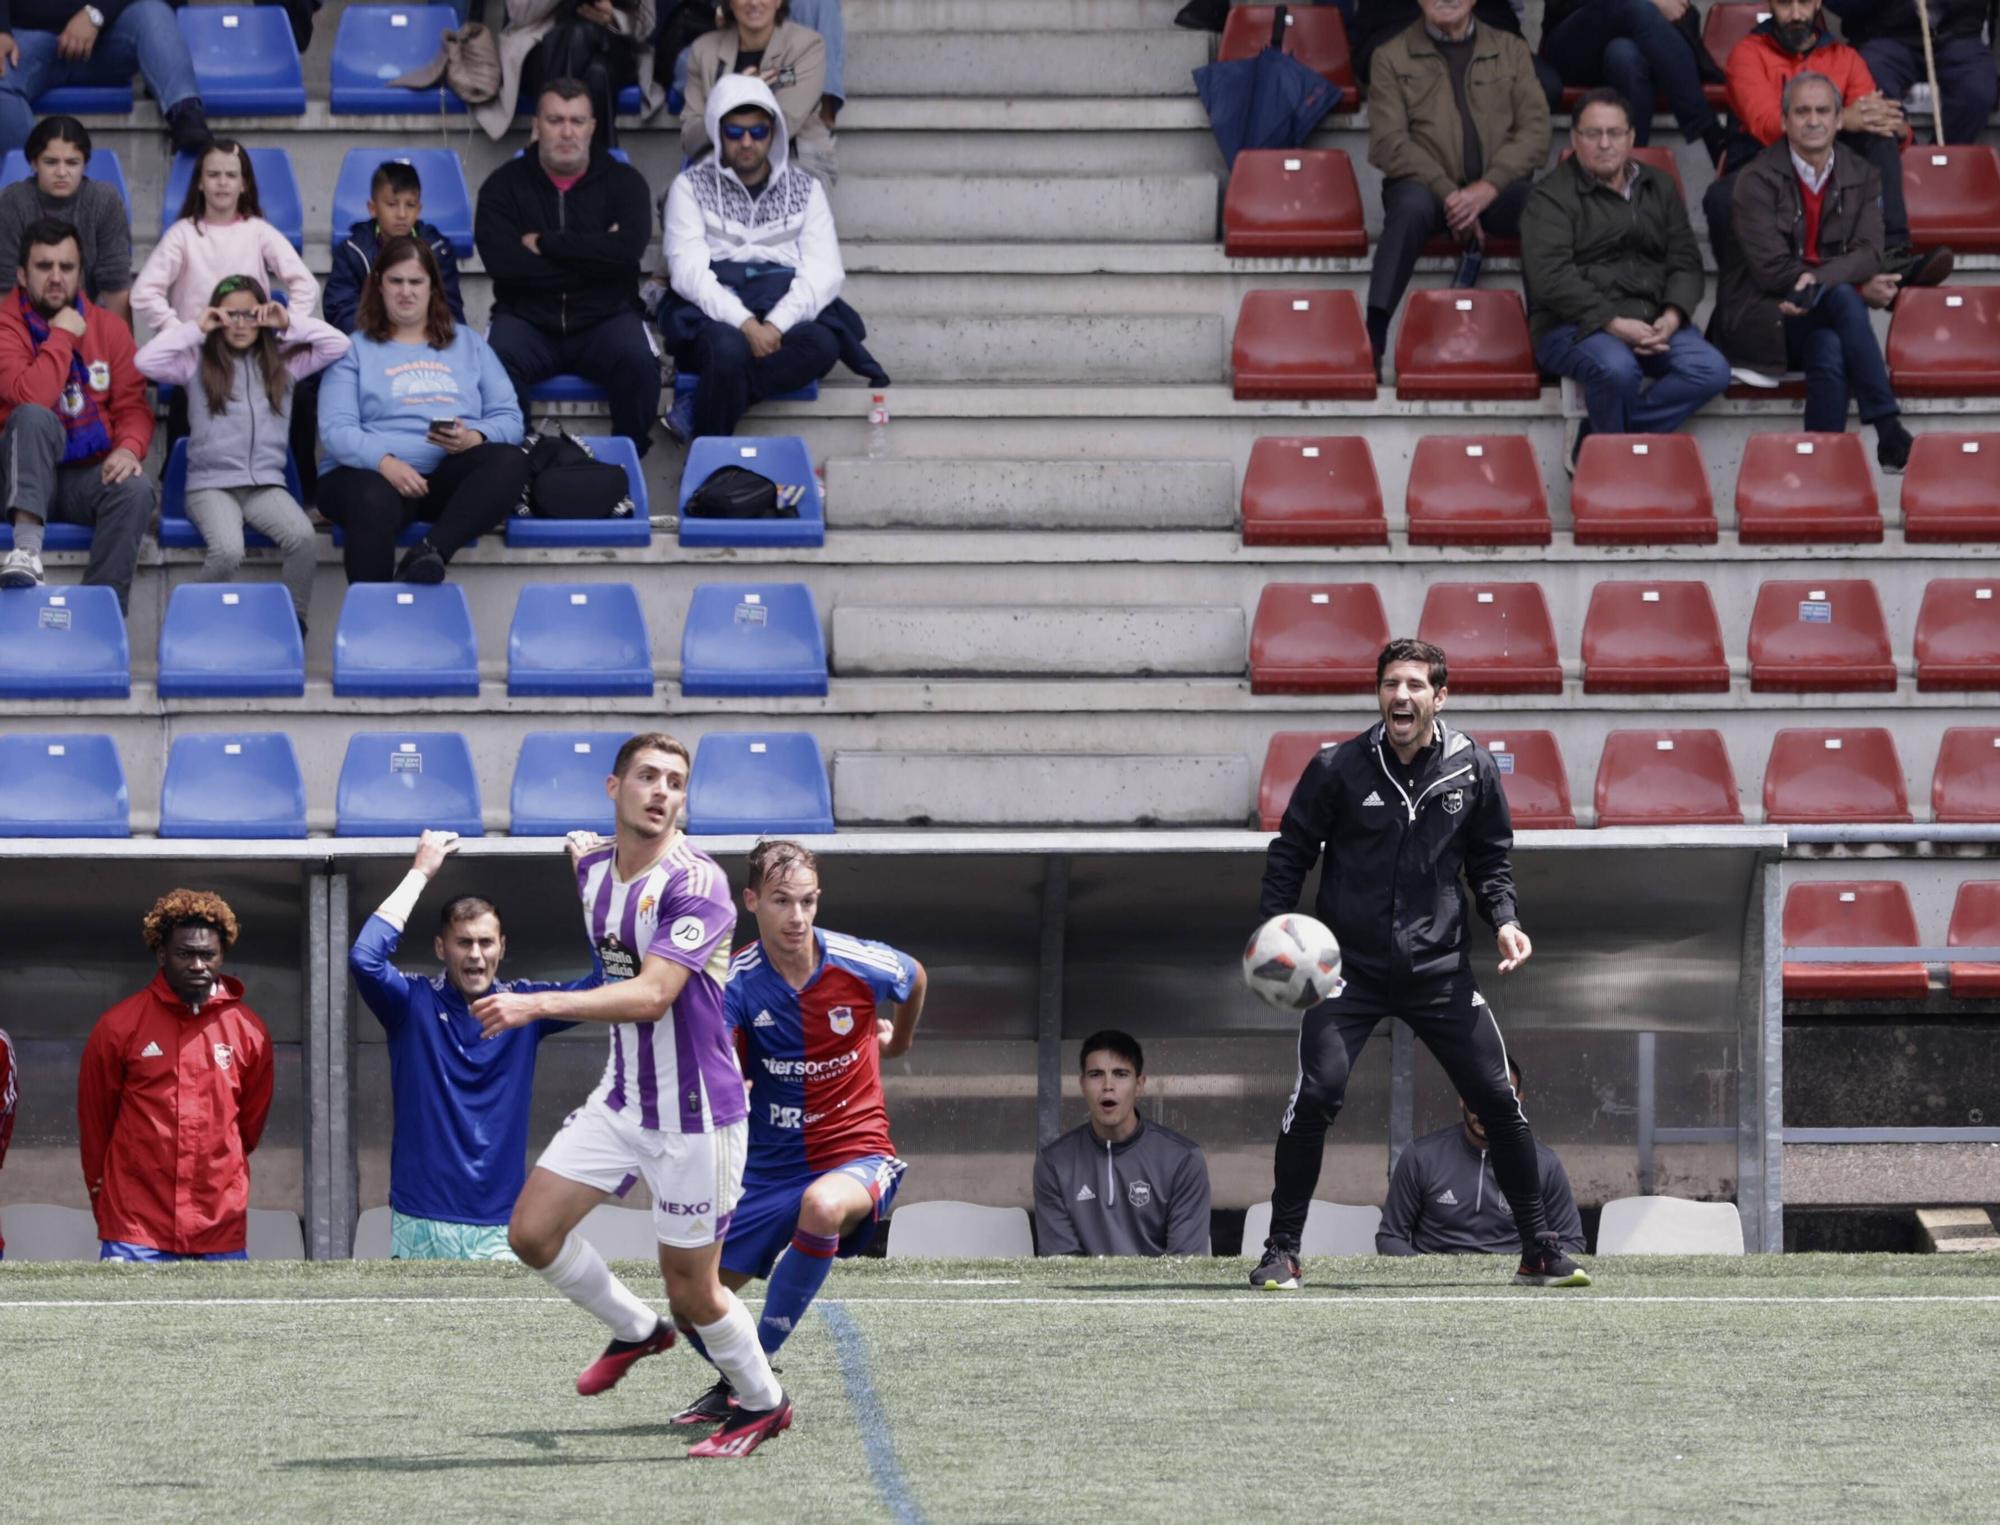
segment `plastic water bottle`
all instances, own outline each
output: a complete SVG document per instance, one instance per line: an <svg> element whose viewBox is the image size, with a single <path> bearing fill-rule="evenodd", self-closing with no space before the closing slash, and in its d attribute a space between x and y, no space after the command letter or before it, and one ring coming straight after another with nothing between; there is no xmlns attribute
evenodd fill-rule
<svg viewBox="0 0 2000 1525"><path fill-rule="evenodd" d="M886 457L889 451L888 431L890 416L885 393L871 394L871 403L868 416L867 458L873 462Z"/></svg>

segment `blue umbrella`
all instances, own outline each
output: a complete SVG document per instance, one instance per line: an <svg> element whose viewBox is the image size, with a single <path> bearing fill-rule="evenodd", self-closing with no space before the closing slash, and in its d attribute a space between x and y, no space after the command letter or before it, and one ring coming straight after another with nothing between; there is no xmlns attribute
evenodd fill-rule
<svg viewBox="0 0 2000 1525"><path fill-rule="evenodd" d="M1276 9L1271 43L1252 59L1213 63L1193 72L1193 80L1226 163L1232 167L1236 154L1247 148L1283 148L1301 145L1339 102L1342 90L1281 50L1290 9L1280 4Z"/></svg>

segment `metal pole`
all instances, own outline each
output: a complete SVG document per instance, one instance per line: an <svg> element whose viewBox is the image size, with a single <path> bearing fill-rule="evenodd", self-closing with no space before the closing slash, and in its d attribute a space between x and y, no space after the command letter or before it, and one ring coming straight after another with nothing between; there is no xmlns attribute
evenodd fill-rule
<svg viewBox="0 0 2000 1525"><path fill-rule="evenodd" d="M1638 1188L1642 1195L1655 1195L1657 1178L1655 1155L1657 1116L1656 1084L1657 1080L1656 1059L1657 1034L1649 1031L1637 1034L1637 1062Z"/></svg>
<svg viewBox="0 0 2000 1525"><path fill-rule="evenodd" d="M1038 969L1037 1027L1037 1142L1043 1146L1058 1136L1062 1082L1063 986L1065 951L1065 933L1070 860L1065 854L1045 857Z"/></svg>

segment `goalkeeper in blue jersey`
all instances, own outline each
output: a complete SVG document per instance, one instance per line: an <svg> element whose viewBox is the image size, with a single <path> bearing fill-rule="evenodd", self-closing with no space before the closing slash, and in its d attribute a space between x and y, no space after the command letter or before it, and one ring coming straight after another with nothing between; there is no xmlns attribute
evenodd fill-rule
<svg viewBox="0 0 2000 1525"><path fill-rule="evenodd" d="M444 904L433 951L445 970L439 977L411 978L390 963L417 902L459 840L454 832L425 831L407 875L360 931L348 959L361 996L388 1034L394 1121L391 1167L392 1257L400 1259L515 1259L507 1245L507 1224L524 1183L531 1095L537 1051L543 1038L574 1024L541 1020L482 1039L482 1025L467 1008L488 993L587 988L598 983L596 974L567 986L498 980L506 943L499 913L487 899L467 894Z"/></svg>

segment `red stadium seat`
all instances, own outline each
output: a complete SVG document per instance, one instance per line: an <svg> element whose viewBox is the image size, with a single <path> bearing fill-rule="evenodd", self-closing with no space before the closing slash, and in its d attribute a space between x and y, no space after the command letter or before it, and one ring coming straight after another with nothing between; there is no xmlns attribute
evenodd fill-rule
<svg viewBox="0 0 2000 1525"><path fill-rule="evenodd" d="M1614 730L1606 737L1594 787L1597 826L1739 825L1745 822L1737 783L1721 733L1707 729Z"/></svg>
<svg viewBox="0 0 2000 1525"><path fill-rule="evenodd" d="M1864 579L1826 580L1771 580L1759 586L1747 644L1753 692L1893 692L1898 681L1882 607L1873 583Z"/></svg>
<svg viewBox="0 0 2000 1525"><path fill-rule="evenodd" d="M2000 539L2000 433L1924 433L1915 438L1901 492L1904 540L1911 543L1978 541Z"/></svg>
<svg viewBox="0 0 2000 1525"><path fill-rule="evenodd" d="M2000 947L2000 880L1962 882L1955 897L1946 942L1953 947ZM1949 994L1959 999L1992 999L2000 996L2000 963L1953 963L1948 966Z"/></svg>
<svg viewBox="0 0 2000 1525"><path fill-rule="evenodd" d="M1350 291L1267 290L1247 292L1240 307L1232 347L1233 394L1237 399L1374 400L1377 388L1372 354L1357 297Z"/></svg>
<svg viewBox="0 0 2000 1525"><path fill-rule="evenodd" d="M1695 437L1685 433L1665 435L1592 435L1584 439L1570 493L1576 545L1659 544L1714 544L1718 538L1718 524L1705 466Z"/></svg>
<svg viewBox="0 0 2000 1525"><path fill-rule="evenodd" d="M1368 244L1359 192L1349 155L1339 149L1243 150L1230 170L1223 215L1225 255L1232 257L1308 257L1365 255Z"/></svg>
<svg viewBox="0 0 2000 1525"><path fill-rule="evenodd" d="M1339 11L1331 5L1293 5L1289 8L1289 21L1282 51L1342 89L1338 110L1353 110L1360 98L1345 23ZM1217 57L1226 62L1253 58L1270 44L1277 6L1270 5L1242 5L1229 11Z"/></svg>
<svg viewBox="0 0 2000 1525"><path fill-rule="evenodd" d="M2000 575L1981 578L1931 580L1927 585L1918 618L1914 643L1917 687L1924 692L2000 689Z"/></svg>
<svg viewBox="0 0 2000 1525"><path fill-rule="evenodd" d="M1921 946L1906 886L1897 881L1804 881L1788 886L1783 912L1783 941L1787 949L1812 949ZM1786 999L1823 1000L1883 999L1922 1000L1928 995L1928 979L1923 963L1869 964L1787 963L1783 967L1783 993Z"/></svg>
<svg viewBox="0 0 2000 1525"><path fill-rule="evenodd" d="M1902 764L1889 730L1881 728L1782 728L1774 738L1764 773L1763 800L1766 821L1773 824L1910 824L1912 820Z"/></svg>
<svg viewBox="0 0 2000 1525"><path fill-rule="evenodd" d="M1901 397L2000 396L2000 287L1953 286L1916 289L1898 293L1885 352L1894 391Z"/></svg>
<svg viewBox="0 0 2000 1525"><path fill-rule="evenodd" d="M1250 661L1253 693L1373 693L1375 685L1376 660L1391 636L1380 595L1372 583L1334 584L1268 584L1260 595L1251 635Z"/></svg>
<svg viewBox="0 0 2000 1525"><path fill-rule="evenodd" d="M1525 435L1477 436L1428 435L1418 441L1412 461L1405 499L1410 545L1549 545L1554 535L1541 473L1530 442Z"/></svg>
<svg viewBox="0 0 2000 1525"><path fill-rule="evenodd" d="M1408 295L1396 346L1396 394L1402 400L1536 400L1541 386L1521 297L1515 292L1493 289L1412 290Z"/></svg>
<svg viewBox="0 0 2000 1525"><path fill-rule="evenodd" d="M1881 542L1884 522L1861 436L1857 433L1822 434L1758 433L1749 437L1739 470L1735 494L1739 542L1746 544L1841 542Z"/></svg>
<svg viewBox="0 0 2000 1525"><path fill-rule="evenodd" d="M2000 154L1989 144L1935 145L1909 146L1902 151L1902 181L1913 246L1923 248L1947 245L1966 253L2000 253Z"/></svg>
<svg viewBox="0 0 2000 1525"><path fill-rule="evenodd" d="M1509 694L1559 694L1564 680L1550 611L1541 587L1534 583L1434 583L1428 587L1419 626L1419 638L1441 647L1448 654L1448 687L1458 693Z"/></svg>
<svg viewBox="0 0 2000 1525"><path fill-rule="evenodd" d="M1388 530L1380 484L1366 437L1356 434L1319 437L1267 436L1254 441L1241 490L1242 539L1245 545L1386 545Z"/></svg>
<svg viewBox="0 0 2000 1525"><path fill-rule="evenodd" d="M1950 727L1942 737L1932 779L1931 800L1933 821L1942 824L1980 824L2000 822L2000 727Z"/></svg>
<svg viewBox="0 0 2000 1525"><path fill-rule="evenodd" d="M1731 680L1718 617L1708 586L1700 581L1607 581L1594 587L1583 628L1582 649L1585 692L1601 693L1728 692Z"/></svg>
<svg viewBox="0 0 2000 1525"><path fill-rule="evenodd" d="M1474 736L1493 756L1501 776L1513 826L1518 830L1572 829L1577 826L1564 764L1554 736L1546 730L1527 730L1490 734L1480 727Z"/></svg>
<svg viewBox="0 0 2000 1525"><path fill-rule="evenodd" d="M1258 809L1260 831L1276 832L1306 766L1319 751L1347 739L1353 733L1340 731L1284 731L1273 734L1269 742L1259 784Z"/></svg>
<svg viewBox="0 0 2000 1525"><path fill-rule="evenodd" d="M1726 71L1729 56L1735 47L1771 14L1767 3L1719 3L1711 6L1704 20L1702 31L1703 44L1715 62ZM1726 87L1719 84L1704 85L1704 92L1713 108L1722 109L1728 104Z"/></svg>

